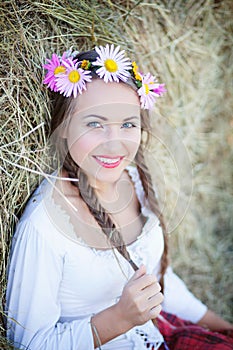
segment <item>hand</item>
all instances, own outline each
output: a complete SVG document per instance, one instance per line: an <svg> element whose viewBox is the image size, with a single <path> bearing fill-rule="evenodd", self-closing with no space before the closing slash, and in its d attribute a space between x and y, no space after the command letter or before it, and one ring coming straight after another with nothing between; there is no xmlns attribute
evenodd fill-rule
<svg viewBox="0 0 233 350"><path fill-rule="evenodd" d="M143 264L134 274L125 286L121 295L120 299L116 305L121 318L128 326L129 329L137 325L140 325L145 323L149 320L153 319L157 317L161 311L161 304L163 300L163 296L161 292L160 293L161 288L154 275L146 274L146 268Z"/></svg>

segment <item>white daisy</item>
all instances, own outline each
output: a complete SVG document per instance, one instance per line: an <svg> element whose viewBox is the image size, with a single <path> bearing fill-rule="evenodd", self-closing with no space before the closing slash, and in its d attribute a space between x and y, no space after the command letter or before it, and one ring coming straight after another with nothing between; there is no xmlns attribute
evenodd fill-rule
<svg viewBox="0 0 233 350"><path fill-rule="evenodd" d="M130 70L132 69L132 65L129 58L125 57L125 50L120 51L120 46L115 48L113 44L110 47L107 43L106 47L100 46L95 48L95 50L99 56L96 61L91 64L94 66L99 66L96 72L100 78L103 78L106 83L114 81L119 83L119 80L126 82L130 74Z"/></svg>

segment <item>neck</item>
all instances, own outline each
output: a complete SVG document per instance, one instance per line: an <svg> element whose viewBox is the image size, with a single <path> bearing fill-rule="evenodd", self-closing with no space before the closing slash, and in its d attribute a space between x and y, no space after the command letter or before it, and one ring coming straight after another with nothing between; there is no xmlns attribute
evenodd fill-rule
<svg viewBox="0 0 233 350"><path fill-rule="evenodd" d="M127 208L131 201L134 193L134 188L130 180L126 171L124 171L118 180L114 182L102 183L104 182L98 183L94 183L90 181L90 185L94 188L97 196L100 202L105 209L112 214L121 212Z"/></svg>
<svg viewBox="0 0 233 350"><path fill-rule="evenodd" d="M90 185L95 189L96 194L101 202L105 202L106 204L110 203L109 204L116 202L118 200L119 200L120 195L119 190L120 192L120 185L119 180L118 180L114 182L101 182L101 183L94 181L94 182L89 180Z"/></svg>

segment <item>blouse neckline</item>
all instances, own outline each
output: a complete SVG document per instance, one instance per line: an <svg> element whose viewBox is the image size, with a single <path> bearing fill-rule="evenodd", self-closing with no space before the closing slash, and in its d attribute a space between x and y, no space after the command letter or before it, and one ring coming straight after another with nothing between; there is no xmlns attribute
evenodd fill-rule
<svg viewBox="0 0 233 350"><path fill-rule="evenodd" d="M155 215L148 207L148 203L145 197L144 189L143 188L139 174L136 168L132 166L128 166L126 169L134 185L135 190L141 209L141 213L146 219L144 224L140 233L135 240L126 245L127 248L132 248L137 244L139 240L149 232L154 225L155 221ZM69 235L65 235L67 238L76 243L80 243L81 245L89 248L97 253L108 252L112 252L113 248L102 249L89 246L82 237L78 236L73 225L70 220L70 217L66 210L62 208L62 206L56 203L52 195L52 193L54 186L52 188L50 195L45 199L49 199L50 205L56 208L56 226L59 226L60 223L63 227L69 228ZM55 179L51 182L55 185ZM58 170L54 173L57 174Z"/></svg>

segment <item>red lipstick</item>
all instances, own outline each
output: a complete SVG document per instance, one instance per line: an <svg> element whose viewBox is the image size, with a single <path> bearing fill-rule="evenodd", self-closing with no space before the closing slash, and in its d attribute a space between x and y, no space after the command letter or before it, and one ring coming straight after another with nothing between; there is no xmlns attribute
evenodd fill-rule
<svg viewBox="0 0 233 350"><path fill-rule="evenodd" d="M123 158L123 156L114 156L102 155L100 156L94 156L94 157L98 163L99 164L103 167L106 168L114 168L120 165L121 162Z"/></svg>

